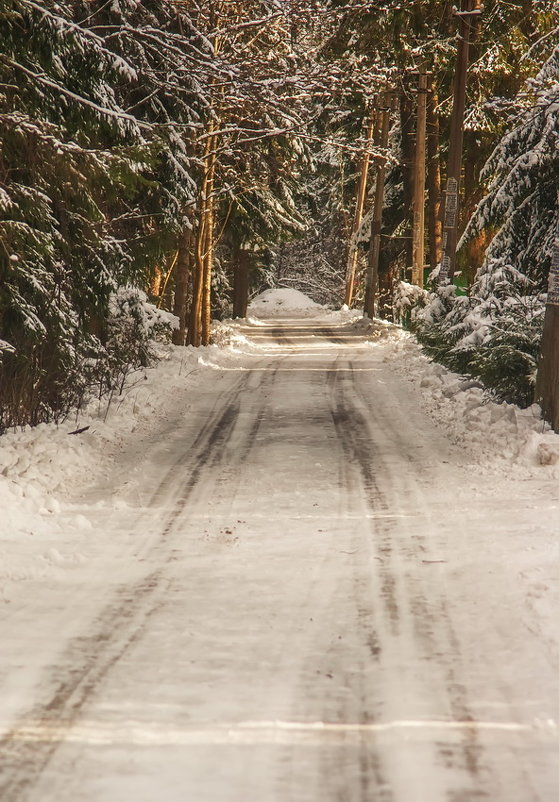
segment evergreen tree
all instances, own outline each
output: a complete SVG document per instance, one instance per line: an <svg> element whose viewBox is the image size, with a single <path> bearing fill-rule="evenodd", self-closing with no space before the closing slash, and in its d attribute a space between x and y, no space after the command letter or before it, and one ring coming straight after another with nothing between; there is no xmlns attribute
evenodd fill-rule
<svg viewBox="0 0 559 802"><path fill-rule="evenodd" d="M463 243L484 233L492 236L468 298L450 299L443 315L434 311L441 300L435 296L423 316L420 336L431 352L455 368L478 375L502 397L524 404L532 403L536 364L541 335L546 285L559 214L557 202L557 187L559 179L559 117L559 47L555 49L535 78L528 81L509 107L509 129L502 138L484 168L484 176L489 182L487 192L475 211L464 234Z"/></svg>

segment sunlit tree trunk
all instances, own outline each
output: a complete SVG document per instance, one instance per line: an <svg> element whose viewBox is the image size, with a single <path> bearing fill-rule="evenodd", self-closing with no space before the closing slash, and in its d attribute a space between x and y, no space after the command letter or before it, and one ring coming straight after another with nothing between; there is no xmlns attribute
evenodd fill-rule
<svg viewBox="0 0 559 802"><path fill-rule="evenodd" d="M174 300L173 313L179 318L179 327L173 333L173 342L177 345L185 345L187 326L187 312L188 292L190 280L192 264L192 247L193 233L191 227L186 226L179 236L178 247L178 252L176 268Z"/></svg>
<svg viewBox="0 0 559 802"><path fill-rule="evenodd" d="M441 190L440 147L440 133L439 118L437 110L438 96L431 77L429 75L429 90L427 100L427 177L428 199L428 227L429 261L430 268L434 269L440 261L442 248Z"/></svg>
<svg viewBox="0 0 559 802"><path fill-rule="evenodd" d="M403 204L405 219L404 239L405 261L406 268L412 264L412 220L413 198L413 168L415 153L414 114L414 105L407 80L405 80L400 97L400 115L403 183Z"/></svg>
<svg viewBox="0 0 559 802"><path fill-rule="evenodd" d="M211 297L213 266L214 244L214 224L215 208L214 191L215 185L216 155L217 137L210 136L210 150L208 155L207 166L208 175L207 180L205 205L204 240L202 263L201 325L201 345L209 345L211 332Z"/></svg>

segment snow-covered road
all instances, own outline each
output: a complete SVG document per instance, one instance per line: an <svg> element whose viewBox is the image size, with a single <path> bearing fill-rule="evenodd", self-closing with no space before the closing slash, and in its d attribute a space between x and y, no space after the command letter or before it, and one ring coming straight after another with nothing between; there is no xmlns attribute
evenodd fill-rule
<svg viewBox="0 0 559 802"><path fill-rule="evenodd" d="M355 328L331 324L325 319L245 324L240 333L250 341L241 357L209 356L194 388L189 384L159 424L129 440L114 469L71 506L71 519L93 522L85 563L59 581L39 580L16 593L0 618L1 663L0 801L5 802L354 802L555 802L559 795L559 636L550 607L552 569L540 562L559 503L546 486L478 470L468 451L454 444L424 410L421 396L393 365L381 336L373 348Z"/></svg>

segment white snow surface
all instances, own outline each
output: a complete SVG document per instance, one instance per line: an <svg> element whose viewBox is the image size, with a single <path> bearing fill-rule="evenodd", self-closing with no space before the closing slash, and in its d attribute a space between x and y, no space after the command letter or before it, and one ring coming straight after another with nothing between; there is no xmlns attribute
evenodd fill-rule
<svg viewBox="0 0 559 802"><path fill-rule="evenodd" d="M248 312L249 317L312 317L325 309L298 290L291 288L276 288L264 291L254 298L249 305Z"/></svg>
<svg viewBox="0 0 559 802"><path fill-rule="evenodd" d="M154 802L159 799L216 802L363 799L409 802L488 798L495 802L559 799L559 437L542 424L538 409L495 403L475 384L426 359L411 335L387 323L356 320L353 312L331 313L283 289L252 305L252 322L221 323L215 334L221 344L199 349L162 346L158 366L133 375L122 397L91 405L69 422L5 434L0 440L0 740L5 758L0 765L1 802Z"/></svg>

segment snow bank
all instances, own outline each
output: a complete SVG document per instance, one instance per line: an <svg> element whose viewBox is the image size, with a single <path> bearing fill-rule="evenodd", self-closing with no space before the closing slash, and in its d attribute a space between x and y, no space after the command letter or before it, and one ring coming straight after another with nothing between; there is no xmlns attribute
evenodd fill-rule
<svg viewBox="0 0 559 802"><path fill-rule="evenodd" d="M219 326L218 339L223 347L191 348L160 347L161 360L157 366L131 374L124 394L109 400L94 401L78 416L59 425L50 424L4 434L0 440L0 599L6 581L50 576L60 578L86 559L92 532L88 508L76 508L72 503L89 484L93 487L106 472L123 446L139 433L149 437L183 398L186 406L190 387L199 382L202 370L239 367L250 371L252 355L261 356L261 347L249 341L236 327L224 323ZM477 382L465 379L426 358L412 336L393 325L364 321L354 311L328 312L294 290L273 290L259 296L270 305L256 303L256 309L275 310L285 316L312 315L329 324L336 322L368 336L370 348L382 348L386 364L411 383L410 392L419 394L421 406L445 432L449 439L467 452L472 463L511 477L534 478L542 482L559 478L559 437L541 420L539 407L523 410L511 404L492 402Z"/></svg>
<svg viewBox="0 0 559 802"><path fill-rule="evenodd" d="M493 401L479 382L459 376L439 364L429 360L411 335L402 332L402 337L389 345L390 350L384 358L398 372L409 380L421 395L423 408L446 432L451 441L476 456L480 471L485 465L516 477L559 478L559 438L542 419L540 407L535 404L526 409L504 402Z"/></svg>
<svg viewBox="0 0 559 802"><path fill-rule="evenodd" d="M70 500L102 477L128 437L138 428L148 434L175 405L178 396L195 378L196 372L202 369L203 361L220 350L216 345L197 349L158 346L160 361L155 367L136 371L130 375L122 396L93 401L75 417L60 424L46 424L5 433L0 439L0 590L6 581L60 575L62 570L82 562L92 524L82 513L75 510Z"/></svg>
<svg viewBox="0 0 559 802"><path fill-rule="evenodd" d="M248 316L257 318L280 317L312 317L325 311L324 307L315 302L303 293L295 289L285 288L279 288L264 291L253 299L248 308Z"/></svg>

